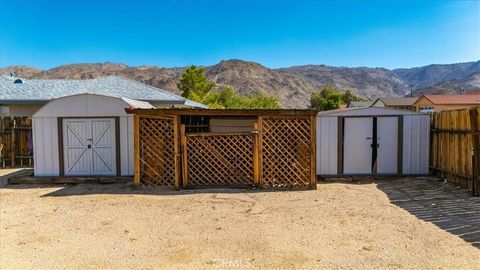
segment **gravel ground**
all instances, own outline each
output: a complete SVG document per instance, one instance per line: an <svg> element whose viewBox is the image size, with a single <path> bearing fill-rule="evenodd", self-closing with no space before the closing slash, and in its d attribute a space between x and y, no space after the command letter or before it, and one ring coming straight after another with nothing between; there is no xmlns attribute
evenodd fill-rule
<svg viewBox="0 0 480 270"><path fill-rule="evenodd" d="M0 269L80 269L227 268L311 269L326 268L394 268L424 269L443 268L480 269L480 250L452 234L418 218L390 202L388 196L378 188L376 183L354 184L353 183L321 183L316 191L265 192L228 189L176 191L142 190L133 191L129 184L101 185L51 186L18 185L0 189Z"/></svg>

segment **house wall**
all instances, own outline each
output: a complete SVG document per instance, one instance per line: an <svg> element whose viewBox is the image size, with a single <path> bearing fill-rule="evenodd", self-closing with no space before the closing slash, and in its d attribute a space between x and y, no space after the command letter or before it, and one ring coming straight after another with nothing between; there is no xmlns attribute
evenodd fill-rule
<svg viewBox="0 0 480 270"><path fill-rule="evenodd" d="M59 176L60 172L58 130L58 117L80 117L84 118L93 117L118 117L120 129L120 149L116 149L120 152L121 175L126 176L130 176L134 174L133 125L133 115L126 114L124 110L129 105L120 99L102 96L85 94L57 99L48 103L32 117L33 121L34 169L35 176Z"/></svg>
<svg viewBox="0 0 480 270"><path fill-rule="evenodd" d="M0 105L1 108L2 106L2 116L20 117L24 117L25 116L30 117L36 112L44 105L42 104L18 104L13 105Z"/></svg>
<svg viewBox="0 0 480 270"><path fill-rule="evenodd" d="M421 97L414 105L416 111L420 111L423 109L421 108L429 107L433 107L434 111L454 110L472 108L470 107L478 106L478 104L433 104L431 101L424 97Z"/></svg>

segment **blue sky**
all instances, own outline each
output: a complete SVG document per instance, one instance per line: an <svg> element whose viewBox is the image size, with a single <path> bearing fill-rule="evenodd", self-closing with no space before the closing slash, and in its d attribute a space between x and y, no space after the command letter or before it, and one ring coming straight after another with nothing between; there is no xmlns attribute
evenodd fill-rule
<svg viewBox="0 0 480 270"><path fill-rule="evenodd" d="M175 66L215 64L223 59L240 59L258 62L272 68L306 64L322 64L340 66L361 66L394 68L419 66L434 63L450 63L480 60L480 1L292 1L239 1L192 0L150 1L92 1L88 0L68 1L42 1L0 0L0 67L19 64L47 68L64 64L90 62L119 62L134 66L143 65Z"/></svg>

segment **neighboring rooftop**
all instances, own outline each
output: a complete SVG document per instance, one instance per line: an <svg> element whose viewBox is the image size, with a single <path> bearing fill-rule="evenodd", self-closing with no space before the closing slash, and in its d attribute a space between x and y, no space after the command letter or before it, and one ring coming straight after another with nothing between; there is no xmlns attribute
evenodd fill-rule
<svg viewBox="0 0 480 270"><path fill-rule="evenodd" d="M0 76L0 103L4 104L19 103L39 103L46 102L53 99L66 96L88 93L150 102L154 104L175 104L198 107L206 107L205 105L186 99L180 96L167 91L144 84L133 80L118 76L110 76L84 80L72 79L50 79L46 80L40 79L24 79L11 76Z"/></svg>
<svg viewBox="0 0 480 270"><path fill-rule="evenodd" d="M381 98L378 98L374 103L374 104L378 102L379 100L385 104L387 106L411 106L415 103L418 98L419 97L385 97Z"/></svg>
<svg viewBox="0 0 480 270"><path fill-rule="evenodd" d="M371 101L353 101L348 104L348 108L354 108L363 107L367 107L371 106L373 102Z"/></svg>
<svg viewBox="0 0 480 270"><path fill-rule="evenodd" d="M454 95L426 95L422 96L424 97L434 104L460 104L458 105L467 104L480 105L480 93L476 94Z"/></svg>

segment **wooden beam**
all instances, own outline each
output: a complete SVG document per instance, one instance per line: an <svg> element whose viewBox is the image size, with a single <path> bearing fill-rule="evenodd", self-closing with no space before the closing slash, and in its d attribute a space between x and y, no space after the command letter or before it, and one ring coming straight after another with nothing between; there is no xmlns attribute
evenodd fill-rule
<svg viewBox="0 0 480 270"><path fill-rule="evenodd" d="M17 177L11 177L7 179L8 184L71 184L94 183L100 183L104 184L109 183L128 183L132 181L132 177L33 177L19 176Z"/></svg>
<svg viewBox="0 0 480 270"><path fill-rule="evenodd" d="M479 132L480 112L480 107L476 107L478 108L473 108L469 110L470 119L472 142L473 155L472 158L472 171L473 169L472 178L472 194L476 196L480 196L480 136Z"/></svg>
<svg viewBox="0 0 480 270"><path fill-rule="evenodd" d="M188 184L188 170L187 172L188 165L187 146L187 139L185 131L185 124L181 124L180 129L181 144L182 154L182 184L183 188L187 188Z"/></svg>
<svg viewBox="0 0 480 270"><path fill-rule="evenodd" d="M316 110L284 109L190 109L171 108L167 109L126 109L126 112L131 114L146 115L153 115L167 117L165 116L178 115L185 115L224 116L292 116L310 116L315 115L319 112Z"/></svg>
<svg viewBox="0 0 480 270"><path fill-rule="evenodd" d="M260 186L259 167L260 166L259 161L259 156L258 127L258 122L255 122L254 125L254 131L255 135L254 136L253 155L253 169L254 173L253 178L255 187L256 186Z"/></svg>
<svg viewBox="0 0 480 270"><path fill-rule="evenodd" d="M134 118L134 185L135 187L139 187L141 182L140 161L140 138L139 134L140 130L140 119L138 115L135 115Z"/></svg>
<svg viewBox="0 0 480 270"><path fill-rule="evenodd" d="M13 125L11 129L11 162L11 166L14 167L15 167L15 153L16 155L15 146L15 132L16 122L14 118L13 123Z"/></svg>
<svg viewBox="0 0 480 270"><path fill-rule="evenodd" d="M259 115L258 120L258 179L259 187L263 187L263 139L263 117Z"/></svg>
<svg viewBox="0 0 480 270"><path fill-rule="evenodd" d="M174 154L175 180L175 187L177 190L180 189L180 160L180 144L179 146L180 140L180 116L175 116L174 119Z"/></svg>
<svg viewBox="0 0 480 270"><path fill-rule="evenodd" d="M316 116L312 116L310 117L311 137L311 168L310 166L311 172L311 189L317 189L317 185L316 164Z"/></svg>

